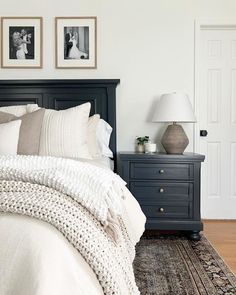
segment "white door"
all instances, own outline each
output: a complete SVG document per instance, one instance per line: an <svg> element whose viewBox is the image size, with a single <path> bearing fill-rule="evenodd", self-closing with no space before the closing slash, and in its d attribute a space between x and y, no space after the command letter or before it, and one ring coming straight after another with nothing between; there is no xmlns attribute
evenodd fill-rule
<svg viewBox="0 0 236 295"><path fill-rule="evenodd" d="M236 219L236 27L231 27L223 26L222 28L215 26L200 28L196 46L199 50L199 55L196 64L198 69L196 104L198 120L196 131L197 151L207 156L202 171L202 217L212 219ZM200 130L207 130L208 136L200 136Z"/></svg>

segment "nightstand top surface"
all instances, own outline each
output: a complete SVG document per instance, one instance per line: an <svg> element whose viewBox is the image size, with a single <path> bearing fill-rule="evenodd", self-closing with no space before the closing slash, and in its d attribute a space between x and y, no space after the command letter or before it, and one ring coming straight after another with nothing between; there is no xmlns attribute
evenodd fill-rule
<svg viewBox="0 0 236 295"><path fill-rule="evenodd" d="M122 151L118 153L121 158L124 157L131 158L149 159L164 159L181 160L191 160L204 161L205 157L204 155L195 153L184 153L183 155L175 154L168 154L159 152L155 153L141 153L129 151Z"/></svg>

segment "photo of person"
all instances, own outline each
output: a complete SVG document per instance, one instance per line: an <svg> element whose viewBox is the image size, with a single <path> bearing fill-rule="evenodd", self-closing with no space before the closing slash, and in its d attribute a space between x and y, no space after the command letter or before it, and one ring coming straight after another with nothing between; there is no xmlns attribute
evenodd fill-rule
<svg viewBox="0 0 236 295"><path fill-rule="evenodd" d="M63 68L68 69L72 68L85 69L92 69L97 68L97 17L55 17L55 38L56 44L55 48L56 64L56 68Z"/></svg>
<svg viewBox="0 0 236 295"><path fill-rule="evenodd" d="M34 27L18 27L14 26L14 27L10 26L9 29L9 59L34 59Z"/></svg>
<svg viewBox="0 0 236 295"><path fill-rule="evenodd" d="M81 27L64 27L64 59L73 59L77 60L82 59L89 59L89 27L83 26L79 26Z"/></svg>

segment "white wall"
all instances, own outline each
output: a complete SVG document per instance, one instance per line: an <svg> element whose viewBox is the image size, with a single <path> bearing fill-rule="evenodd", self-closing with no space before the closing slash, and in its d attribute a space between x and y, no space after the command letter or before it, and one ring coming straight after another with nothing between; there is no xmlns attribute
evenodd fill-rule
<svg viewBox="0 0 236 295"><path fill-rule="evenodd" d="M136 135L150 135L154 141L159 140L164 129L162 124L150 122L153 105L162 93L177 91L188 93L193 101L194 85L194 19L199 18L235 18L236 0L103 0L23 0L19 1L5 0L0 0L1 16L42 16L44 20L44 65L43 69L32 70L0 69L0 79L38 79L73 78L77 79L84 78L121 78L121 83L117 90L118 150L132 150L134 146L134 139ZM55 69L54 62L54 16L98 16L98 70L63 70ZM186 126L190 139L190 144L188 150L192 151L193 145L192 125Z"/></svg>

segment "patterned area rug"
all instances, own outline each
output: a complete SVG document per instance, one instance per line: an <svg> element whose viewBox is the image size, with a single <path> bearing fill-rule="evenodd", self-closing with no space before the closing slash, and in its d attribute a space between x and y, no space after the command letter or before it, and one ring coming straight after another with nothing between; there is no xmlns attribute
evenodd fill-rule
<svg viewBox="0 0 236 295"><path fill-rule="evenodd" d="M204 236L202 237L201 241L197 242L189 241L185 238L172 237L147 238L143 238L137 246L137 253L134 265L136 281L142 295L236 295L236 277L229 269Z"/></svg>

